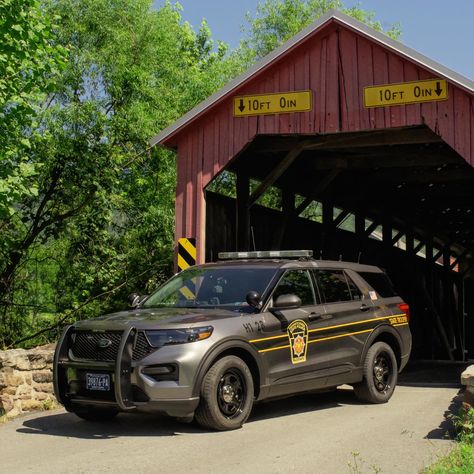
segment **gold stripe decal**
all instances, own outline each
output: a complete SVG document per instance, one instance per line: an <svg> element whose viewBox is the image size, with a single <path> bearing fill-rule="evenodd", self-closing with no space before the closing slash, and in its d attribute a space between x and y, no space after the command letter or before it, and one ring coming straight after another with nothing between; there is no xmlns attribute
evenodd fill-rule
<svg viewBox="0 0 474 474"><path fill-rule="evenodd" d="M361 324L377 321L380 321L399 317L400 316L407 316L404 314L400 314L398 315L392 315L384 317L373 318L371 319L342 324L309 330L309 333L316 332L327 331L333 329L351 326ZM282 335L274 336L269 337L251 340L248 342L254 343L272 340L283 338L287 337L286 333Z"/></svg>
<svg viewBox="0 0 474 474"><path fill-rule="evenodd" d="M310 330L308 332L326 331L332 329L345 327L369 322L385 320L389 319L392 326L396 327L408 325L406 314L401 314L397 315L394 315L349 323L321 328ZM356 335L373 332L374 328L348 333L308 340L306 344L309 344L347 337L351 337ZM263 349L258 350L259 353L264 353L282 349L291 348L291 345L285 344L285 345ZM266 338L251 340L248 342L253 343L284 338L288 337L285 333L284 335L274 336Z"/></svg>

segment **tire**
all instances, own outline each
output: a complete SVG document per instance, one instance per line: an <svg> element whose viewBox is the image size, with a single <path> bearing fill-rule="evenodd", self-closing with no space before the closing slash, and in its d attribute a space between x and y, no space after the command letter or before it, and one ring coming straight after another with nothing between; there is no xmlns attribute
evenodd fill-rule
<svg viewBox="0 0 474 474"><path fill-rule="evenodd" d="M108 421L113 419L118 414L118 410L104 408L90 407L75 407L71 409L71 412L82 419L87 421L98 422Z"/></svg>
<svg viewBox="0 0 474 474"><path fill-rule="evenodd" d="M207 372L202 382L200 394L200 402L195 414L195 419L201 427L221 431L237 429L241 427L249 417L253 405L254 387L252 375L248 367L243 360L235 356L226 356L216 362Z"/></svg>
<svg viewBox="0 0 474 474"><path fill-rule="evenodd" d="M379 404L388 402L394 392L398 377L398 368L396 358L392 349L389 345L383 342L377 342L369 348L364 362L363 373L364 377L362 382L354 385L354 391L357 398L362 401L366 402Z"/></svg>

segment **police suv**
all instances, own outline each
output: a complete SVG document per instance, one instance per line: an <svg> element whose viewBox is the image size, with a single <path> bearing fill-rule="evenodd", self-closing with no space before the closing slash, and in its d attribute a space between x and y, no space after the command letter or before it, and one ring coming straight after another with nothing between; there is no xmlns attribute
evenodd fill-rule
<svg viewBox="0 0 474 474"><path fill-rule="evenodd" d="M218 430L238 429L248 419L254 402L312 390L334 388L341 384L352 384L356 398L371 403L386 403L394 392L398 374L407 363L411 349L408 306L395 292L387 276L377 267L347 262L314 260L310 251L220 253L220 262L195 266L175 275L155 292L143 299L132 309L76 323L66 328L57 346L54 363L54 384L56 397L68 410L87 420L102 420L112 418L120 412L159 412L190 421L193 416L202 427Z"/></svg>

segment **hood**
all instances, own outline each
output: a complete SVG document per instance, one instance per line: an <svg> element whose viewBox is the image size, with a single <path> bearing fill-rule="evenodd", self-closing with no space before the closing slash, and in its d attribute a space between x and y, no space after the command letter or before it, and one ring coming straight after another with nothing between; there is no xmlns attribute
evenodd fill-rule
<svg viewBox="0 0 474 474"><path fill-rule="evenodd" d="M93 319L75 322L74 326L83 329L106 329L121 328L129 326L134 326L139 329L154 328L188 327L199 326L218 320L238 317L239 313L233 311L204 308L200 309L182 308L138 308L140 309L129 310L108 314Z"/></svg>

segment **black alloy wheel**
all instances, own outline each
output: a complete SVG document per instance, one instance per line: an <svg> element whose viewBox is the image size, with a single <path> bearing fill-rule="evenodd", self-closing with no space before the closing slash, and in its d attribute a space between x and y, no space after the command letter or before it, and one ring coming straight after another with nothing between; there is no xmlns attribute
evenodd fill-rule
<svg viewBox="0 0 474 474"><path fill-rule="evenodd" d="M374 381L376 389L381 393L385 393L391 388L390 383L390 377L393 370L390 357L386 352L382 352L377 355L374 361L373 372Z"/></svg>
<svg viewBox="0 0 474 474"><path fill-rule="evenodd" d="M222 414L228 418L233 418L237 416L242 412L242 408L245 404L245 400L247 391L246 389L245 380L242 374L238 369L232 368L225 373L219 382L217 400Z"/></svg>
<svg viewBox="0 0 474 474"><path fill-rule="evenodd" d="M383 342L375 342L369 349L365 358L363 370L363 381L354 385L354 391L357 398L362 401L372 403L386 403L391 397L395 389L398 377L398 367L396 358L394 352L390 346Z"/></svg>
<svg viewBox="0 0 474 474"><path fill-rule="evenodd" d="M243 360L236 356L225 356L214 363L209 369L204 377L201 387L200 402L195 414L195 419L202 427L217 430L230 430L240 428L249 416L253 405L254 393L254 387L252 375L249 368Z"/></svg>

